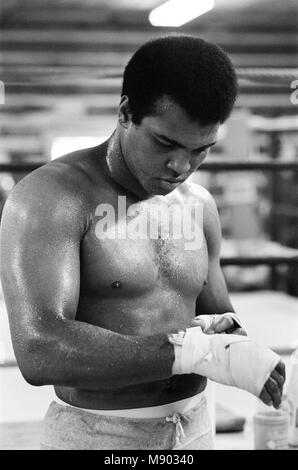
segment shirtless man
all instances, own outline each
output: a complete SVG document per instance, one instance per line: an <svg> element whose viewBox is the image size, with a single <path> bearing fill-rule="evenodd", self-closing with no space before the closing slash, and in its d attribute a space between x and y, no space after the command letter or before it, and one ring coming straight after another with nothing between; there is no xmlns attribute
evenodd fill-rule
<svg viewBox="0 0 298 470"><path fill-rule="evenodd" d="M147 43L136 53L126 67L116 130L103 145L63 156L33 172L16 185L4 208L1 237L2 282L16 357L23 376L31 384L37 386L53 384L58 400L52 403L46 415L42 449L212 449L212 438L204 393L206 377L248 390L276 408L280 405L285 373L281 359L268 349L249 340L233 310L219 265L220 243L220 225L215 203L206 190L185 180L199 167L216 141L218 126L228 118L235 100L237 87L233 66L222 50L197 38L173 35ZM162 237L159 225L157 238L112 237L112 229L144 215L153 203L183 207L191 201L198 203L202 217L195 221L199 242L191 249L185 249L184 238ZM115 223L101 231L103 220L110 207L115 213ZM119 210L119 196L125 197L126 207L135 209L123 217Z"/></svg>

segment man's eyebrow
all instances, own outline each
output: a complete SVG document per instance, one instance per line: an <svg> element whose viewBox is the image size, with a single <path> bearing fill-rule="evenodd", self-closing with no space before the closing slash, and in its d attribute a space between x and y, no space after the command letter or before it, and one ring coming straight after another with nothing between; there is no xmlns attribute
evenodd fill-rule
<svg viewBox="0 0 298 470"><path fill-rule="evenodd" d="M179 148L186 148L182 144L172 139L171 139L164 135L160 134L156 134L156 137L165 141L170 144L177 146ZM202 151L216 144L216 142L213 142L209 144L195 149L193 151L195 152Z"/></svg>

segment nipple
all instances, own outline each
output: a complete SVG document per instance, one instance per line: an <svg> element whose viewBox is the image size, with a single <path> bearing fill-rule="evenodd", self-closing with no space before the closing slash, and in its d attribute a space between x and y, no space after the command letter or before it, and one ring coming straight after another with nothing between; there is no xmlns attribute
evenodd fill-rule
<svg viewBox="0 0 298 470"><path fill-rule="evenodd" d="M205 279L203 284L206 285L208 284L208 281L206 280Z"/></svg>
<svg viewBox="0 0 298 470"><path fill-rule="evenodd" d="M121 286L121 282L119 281L114 281L111 285L112 288L120 288Z"/></svg>

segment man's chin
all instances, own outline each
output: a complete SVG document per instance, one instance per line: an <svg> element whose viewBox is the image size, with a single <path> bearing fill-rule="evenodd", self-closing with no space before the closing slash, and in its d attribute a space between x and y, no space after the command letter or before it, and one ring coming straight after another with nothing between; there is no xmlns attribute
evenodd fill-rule
<svg viewBox="0 0 298 470"><path fill-rule="evenodd" d="M170 188L163 188L159 186L155 186L149 189L151 190L147 192L151 195L149 196L165 196L175 190L177 188L168 189Z"/></svg>
<svg viewBox="0 0 298 470"><path fill-rule="evenodd" d="M162 180L158 180L158 184L156 184L156 190L158 191L158 195L159 194L165 195L170 193L180 186L181 184L181 182L179 182L175 183L164 180L160 179Z"/></svg>
<svg viewBox="0 0 298 470"><path fill-rule="evenodd" d="M164 196L169 194L175 190L177 188L174 188L170 190L161 190L157 193L155 194L158 195L162 195Z"/></svg>
<svg viewBox="0 0 298 470"><path fill-rule="evenodd" d="M143 187L150 197L152 196L156 196L160 195L164 196L172 192L178 187L179 187L181 183L171 183L165 180L159 179L155 179L152 181L150 181L150 184L144 185L142 185Z"/></svg>

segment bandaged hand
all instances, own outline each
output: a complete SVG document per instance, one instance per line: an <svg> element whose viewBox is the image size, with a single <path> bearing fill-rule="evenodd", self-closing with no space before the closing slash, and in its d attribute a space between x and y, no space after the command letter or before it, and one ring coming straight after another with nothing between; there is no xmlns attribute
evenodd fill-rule
<svg viewBox="0 0 298 470"><path fill-rule="evenodd" d="M205 334L228 333L228 334L232 333L238 335L247 335L246 331L240 319L234 312L228 312L223 314L217 314L213 315L207 314L197 316L193 319L191 323L190 327L200 326Z"/></svg>
<svg viewBox="0 0 298 470"><path fill-rule="evenodd" d="M276 408L280 405L284 380L284 367L279 356L265 346L259 344L246 336L217 334L204 334L200 326L169 335L169 341L174 345L175 355L172 371L173 375L180 374L189 374L193 373L204 376L216 382L243 389L260 398L263 402Z"/></svg>

